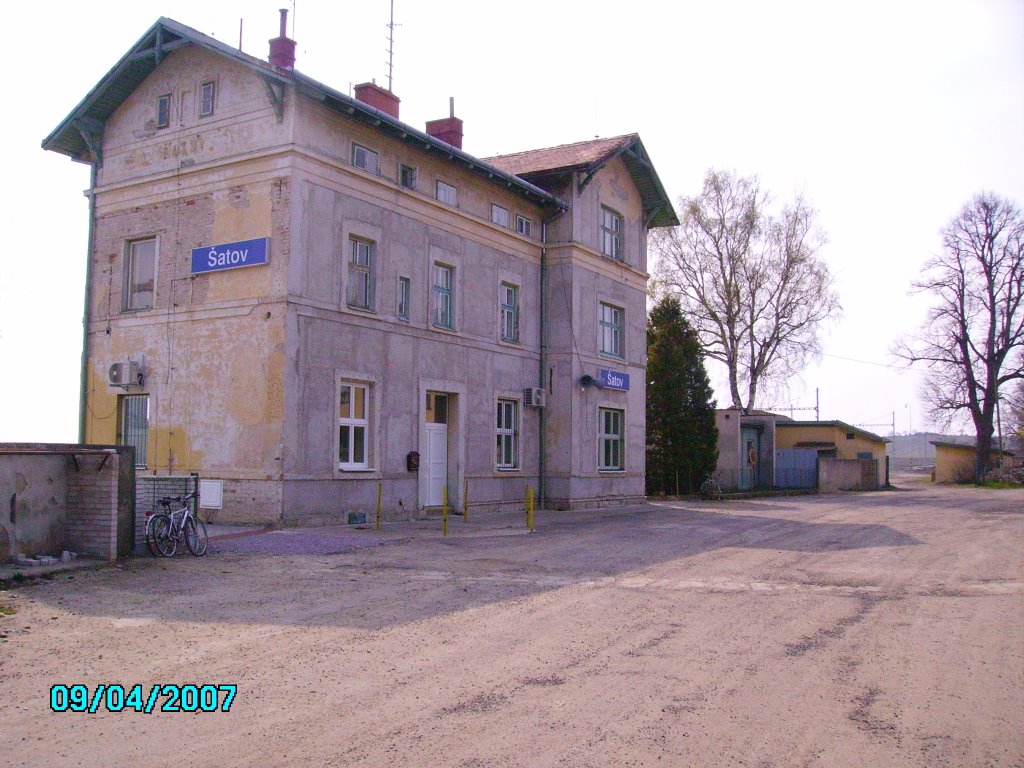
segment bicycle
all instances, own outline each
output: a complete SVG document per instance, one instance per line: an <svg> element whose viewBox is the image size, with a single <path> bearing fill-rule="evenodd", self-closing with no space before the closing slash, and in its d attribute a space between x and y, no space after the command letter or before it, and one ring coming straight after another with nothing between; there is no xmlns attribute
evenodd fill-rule
<svg viewBox="0 0 1024 768"><path fill-rule="evenodd" d="M719 482L713 474L708 476L702 483L700 489L700 495L702 499L709 500L721 500L723 496L722 490Z"/></svg>
<svg viewBox="0 0 1024 768"><path fill-rule="evenodd" d="M190 553L196 556L204 556L208 547L208 535L205 523L192 513L189 502L198 497L194 492L183 496L165 497L157 501L165 510L151 517L147 524L147 546L152 545L160 556L171 557L175 554L179 543L184 542ZM171 510L172 503L178 508Z"/></svg>

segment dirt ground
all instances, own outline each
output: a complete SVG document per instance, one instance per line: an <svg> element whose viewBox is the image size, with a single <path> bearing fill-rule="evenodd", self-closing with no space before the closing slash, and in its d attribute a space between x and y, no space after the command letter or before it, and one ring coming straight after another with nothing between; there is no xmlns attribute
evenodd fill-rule
<svg viewBox="0 0 1024 768"><path fill-rule="evenodd" d="M878 493L706 503L675 502L588 514L538 513L538 533L527 535L517 517L452 522L449 538L440 538L440 523L394 524L384 533L344 531L364 545L338 554L215 553L205 558L135 559L126 565L64 575L1 592L0 610L0 765L270 766L1024 766L1024 492L912 486ZM227 713L51 712L50 686L76 684L237 684L237 696Z"/></svg>

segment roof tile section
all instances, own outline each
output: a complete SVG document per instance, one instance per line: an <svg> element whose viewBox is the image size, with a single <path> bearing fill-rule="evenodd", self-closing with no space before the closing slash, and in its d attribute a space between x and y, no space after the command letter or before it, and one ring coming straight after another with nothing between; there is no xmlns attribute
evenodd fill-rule
<svg viewBox="0 0 1024 768"><path fill-rule="evenodd" d="M616 137L599 139L497 156L484 159L491 164L505 171L519 176L547 172L589 167L606 161L638 138L636 133Z"/></svg>

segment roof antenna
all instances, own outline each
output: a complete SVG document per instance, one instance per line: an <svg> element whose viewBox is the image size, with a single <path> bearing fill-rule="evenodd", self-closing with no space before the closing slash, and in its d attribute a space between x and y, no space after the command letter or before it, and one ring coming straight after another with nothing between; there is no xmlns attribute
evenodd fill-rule
<svg viewBox="0 0 1024 768"><path fill-rule="evenodd" d="M243 48L243 25L244 19L240 17L239 26L239 37L238 50L241 52Z"/></svg>
<svg viewBox="0 0 1024 768"><path fill-rule="evenodd" d="M394 0L390 1L390 20L387 26L389 30L388 37L388 63L388 91L393 92L393 64L394 42L394 31L396 27L401 25L394 22Z"/></svg>

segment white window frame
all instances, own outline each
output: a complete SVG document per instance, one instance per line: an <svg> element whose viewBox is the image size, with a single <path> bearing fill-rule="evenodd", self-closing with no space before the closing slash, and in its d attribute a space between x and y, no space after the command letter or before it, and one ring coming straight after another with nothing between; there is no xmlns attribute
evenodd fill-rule
<svg viewBox="0 0 1024 768"><path fill-rule="evenodd" d="M508 398L498 398L497 402L495 427L496 433L496 469L500 471L519 470L520 422L521 405L518 399Z"/></svg>
<svg viewBox="0 0 1024 768"><path fill-rule="evenodd" d="M436 199L452 206L457 206L457 189L456 187L441 180L436 180L435 192Z"/></svg>
<svg viewBox="0 0 1024 768"><path fill-rule="evenodd" d="M432 318L433 327L449 330L455 330L455 266L441 262L433 262L431 266ZM443 275L447 275L447 280L438 281ZM443 321L446 315L447 323Z"/></svg>
<svg viewBox="0 0 1024 768"><path fill-rule="evenodd" d="M622 238L624 223L622 215L607 206L601 205L601 252L606 256L619 261L623 260Z"/></svg>
<svg viewBox="0 0 1024 768"><path fill-rule="evenodd" d="M352 165L375 175L379 175L379 154L375 151L357 143L352 143L351 158Z"/></svg>
<svg viewBox="0 0 1024 768"><path fill-rule="evenodd" d="M199 110L199 117L205 117L211 116L215 113L216 95L216 81L211 80L202 83L200 87ZM209 98L207 98L207 92L209 92Z"/></svg>
<svg viewBox="0 0 1024 768"><path fill-rule="evenodd" d="M159 242L156 236L129 240L125 242L122 311L143 311L152 309L155 305L157 264L159 248ZM138 291L135 282L135 276L138 271L136 246L152 243L152 285L149 291ZM140 303L136 297L144 293L150 293L150 299L148 304Z"/></svg>
<svg viewBox="0 0 1024 768"><path fill-rule="evenodd" d="M620 307L604 302L599 302L599 352L603 355L619 358L624 358L624 329L625 323L624 319L625 311Z"/></svg>
<svg viewBox="0 0 1024 768"><path fill-rule="evenodd" d="M362 238L351 236L349 240L348 283L346 290L346 301L348 307L373 312L375 295L375 277L376 245L373 241Z"/></svg>
<svg viewBox="0 0 1024 768"><path fill-rule="evenodd" d="M407 276L400 276L397 279L397 288L396 315L398 319L408 321L410 317L411 287L411 279Z"/></svg>
<svg viewBox="0 0 1024 768"><path fill-rule="evenodd" d="M520 214L516 214L516 232L527 237L532 237L532 220Z"/></svg>
<svg viewBox="0 0 1024 768"><path fill-rule="evenodd" d="M500 337L503 342L518 344L520 339L519 319L520 315L520 291L519 286L503 281L500 286L499 296L500 316Z"/></svg>
<svg viewBox="0 0 1024 768"><path fill-rule="evenodd" d="M337 442L335 448L335 455L338 469L342 471L364 471L370 469L370 451L372 443L371 427L370 423L372 387L368 382L341 380L338 384L335 401L336 415L336 430ZM361 417L355 415L354 407L357 401L356 392L362 390L363 413ZM356 460L357 433L362 430L362 460ZM345 417L341 415L342 399L348 392L349 416ZM348 461L342 461L342 449L347 451ZM343 435L342 430L347 428L347 437Z"/></svg>
<svg viewBox="0 0 1024 768"><path fill-rule="evenodd" d="M508 209L496 204L491 204L491 221L495 224L507 228L509 227L509 211Z"/></svg>
<svg viewBox="0 0 1024 768"><path fill-rule="evenodd" d="M620 472L625 471L625 409L598 407L598 453L597 462L598 470L602 472ZM612 425L609 430L608 424Z"/></svg>

